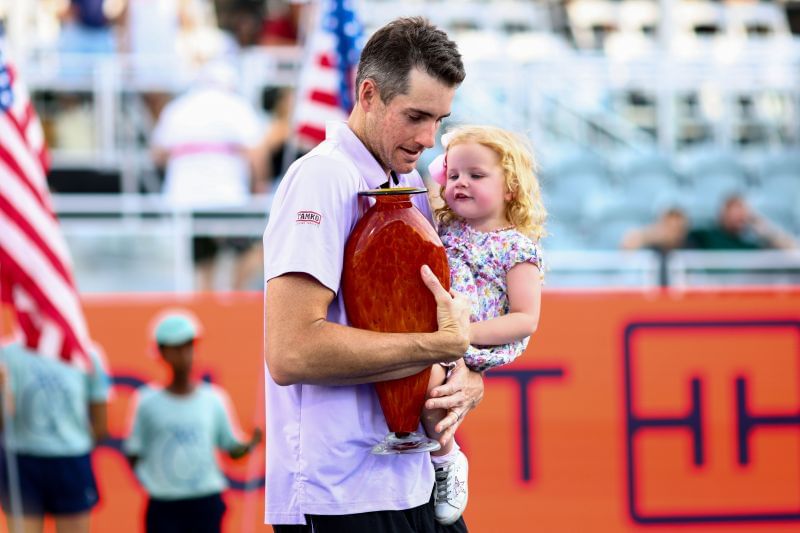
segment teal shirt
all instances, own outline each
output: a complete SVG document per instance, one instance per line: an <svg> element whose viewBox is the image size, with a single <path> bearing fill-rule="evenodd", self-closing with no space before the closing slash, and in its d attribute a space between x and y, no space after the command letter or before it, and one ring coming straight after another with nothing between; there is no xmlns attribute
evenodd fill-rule
<svg viewBox="0 0 800 533"><path fill-rule="evenodd" d="M159 499L177 499L194 498L222 492L227 486L226 480L217 462L216 449L231 450L241 444L233 434L231 417L227 409L228 401L224 392L215 386L201 382L190 395L183 396L175 395L163 389L147 386L139 390L133 418L133 427L130 435L124 444L125 454L139 457L135 467L137 477L149 495Z"/></svg>
<svg viewBox="0 0 800 533"><path fill-rule="evenodd" d="M7 368L14 409L11 419L10 448L19 453L47 457L63 457L84 455L90 452L94 446L89 415L89 403L107 403L111 387L111 379L100 357L95 353L90 353L94 368L88 373L66 363L36 354L20 344L16 343L0 347L0 362Z"/></svg>

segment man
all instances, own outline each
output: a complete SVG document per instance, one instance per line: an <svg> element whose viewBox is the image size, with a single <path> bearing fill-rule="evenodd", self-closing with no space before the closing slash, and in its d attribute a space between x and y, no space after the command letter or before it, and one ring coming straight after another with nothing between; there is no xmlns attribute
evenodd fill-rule
<svg viewBox="0 0 800 533"><path fill-rule="evenodd" d="M463 519L446 528L434 521L432 494L434 474L428 453L384 457L370 454L370 448L388 432L372 382L412 375L437 362L458 362L447 383L435 389L427 407L449 409L441 425L443 442L450 439L465 413L480 401L484 389L480 375L467 370L461 359L468 345L469 304L463 296L447 294L427 267L422 269L422 278L436 300L439 328L435 333L387 334L349 328L340 289L344 244L360 216L357 192L378 187L391 179L394 186L420 186L422 182L414 167L423 150L432 146L439 122L449 114L454 92L466 75L456 45L423 18L399 19L376 31L363 50L356 78L356 104L347 124L328 124L326 141L291 166L277 191L265 235L266 333L268 453L266 522L275 524L275 532L391 531L404 532L466 531ZM415 205L430 218L428 202L416 196ZM315 212L315 217L302 216L303 212Z"/></svg>
<svg viewBox="0 0 800 533"><path fill-rule="evenodd" d="M737 193L729 196L725 199L720 209L717 221L713 226L693 229L689 232L687 239L690 248L713 250L745 250L768 249L796 249L798 245L794 238L751 209L744 197Z"/></svg>
<svg viewBox="0 0 800 533"><path fill-rule="evenodd" d="M246 99L236 92L238 74L233 67L221 61L212 61L203 67L198 78L189 90L169 103L159 117L152 135L152 156L157 165L166 169L163 192L167 204L178 210L208 210L232 208L246 204L252 192L266 192L265 165L258 159L260 155L259 143L263 134L258 113ZM232 283L232 290L243 290L260 266L260 253L256 239L241 237L213 238L205 235L193 238L193 257L196 269L197 287L200 291L213 290L218 256L221 249L231 249L236 255Z"/></svg>

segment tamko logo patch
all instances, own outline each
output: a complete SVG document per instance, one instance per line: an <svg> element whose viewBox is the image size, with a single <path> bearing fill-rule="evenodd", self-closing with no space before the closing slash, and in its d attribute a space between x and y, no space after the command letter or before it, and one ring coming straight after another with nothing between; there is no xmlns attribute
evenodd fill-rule
<svg viewBox="0 0 800 533"><path fill-rule="evenodd" d="M320 225L322 216L320 214L313 211L300 211L297 213L296 224L309 224Z"/></svg>

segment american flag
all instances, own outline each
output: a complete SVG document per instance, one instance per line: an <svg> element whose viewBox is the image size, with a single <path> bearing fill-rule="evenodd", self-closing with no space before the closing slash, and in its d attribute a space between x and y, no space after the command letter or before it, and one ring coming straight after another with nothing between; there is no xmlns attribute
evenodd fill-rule
<svg viewBox="0 0 800 533"><path fill-rule="evenodd" d="M320 3L318 20L307 42L307 56L300 79L294 119L297 142L300 147L310 149L325 138L325 123L330 120L345 120L353 107L355 72L363 45L363 30L357 18L353 5L355 0L324 0Z"/></svg>
<svg viewBox="0 0 800 533"><path fill-rule="evenodd" d="M69 253L52 206L46 178L48 155L41 126L25 87L11 64L7 63L0 50L0 303L10 305L15 315L26 346L46 357L59 358L83 369L90 369L88 330L73 279Z"/></svg>

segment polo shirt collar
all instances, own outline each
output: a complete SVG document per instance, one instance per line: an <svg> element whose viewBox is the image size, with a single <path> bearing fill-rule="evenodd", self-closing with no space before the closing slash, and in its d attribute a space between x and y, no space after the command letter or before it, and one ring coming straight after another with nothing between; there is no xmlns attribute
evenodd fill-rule
<svg viewBox="0 0 800 533"><path fill-rule="evenodd" d="M326 139L338 143L343 152L347 154L358 169L360 174L364 179L369 189L376 189L386 182L388 178L385 172L379 163L353 131L349 127L347 122L335 121L328 121L326 124Z"/></svg>

